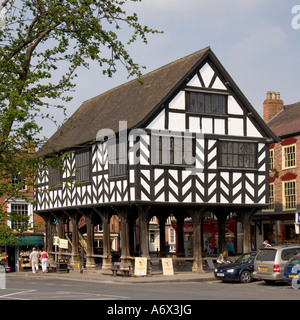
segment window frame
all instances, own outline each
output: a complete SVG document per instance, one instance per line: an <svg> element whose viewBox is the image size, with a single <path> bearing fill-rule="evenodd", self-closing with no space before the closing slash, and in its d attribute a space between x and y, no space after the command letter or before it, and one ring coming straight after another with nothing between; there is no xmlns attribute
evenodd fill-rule
<svg viewBox="0 0 300 320"><path fill-rule="evenodd" d="M177 134L171 133L172 134L162 133L152 133L151 142L151 164L164 167L168 166L173 167L189 167L194 165L193 163L189 163L195 158L196 146L196 140L194 136L187 137L181 134ZM185 140L190 140L191 148L185 151L184 144ZM188 159L185 160L185 156L188 151ZM181 147L180 149L176 149L176 145L177 146ZM167 142L170 138L170 143Z"/></svg>
<svg viewBox="0 0 300 320"><path fill-rule="evenodd" d="M257 160L258 150L258 145L257 141L241 140L233 140L225 139L223 140L219 140L218 143L218 168L221 169L228 169L251 170L257 170L258 158ZM240 145L239 144L246 144L255 146L254 147L253 160L253 164L251 167L250 164L251 162L249 158L249 166L247 167L244 165L246 160L245 160L247 156L250 157L252 153L239 153L240 149ZM237 146L233 145L232 150L234 151L229 153L228 148L228 143L237 144ZM227 143L227 151L228 152L224 153L223 143L224 144ZM227 155L227 162L225 165L224 160L224 156ZM243 166L238 165L243 158ZM231 161L232 165L228 165L228 161ZM230 160L229 156L231 156L232 160ZM233 164L237 161L237 165Z"/></svg>
<svg viewBox="0 0 300 320"><path fill-rule="evenodd" d="M79 150L81 151L76 151L74 156L75 158L75 181L83 184L87 184L91 183L92 173L92 165L91 148L87 148L89 149ZM88 164L78 164L77 162L79 158L77 157L84 154L88 154ZM79 176L82 172L81 170L85 168L87 168L87 175L88 175L87 179L83 179ZM85 173L82 174L85 175Z"/></svg>
<svg viewBox="0 0 300 320"><path fill-rule="evenodd" d="M269 170L275 169L274 168L274 148L270 149L269 150Z"/></svg>
<svg viewBox="0 0 300 320"><path fill-rule="evenodd" d="M62 170L55 168L49 165L48 166L48 187L49 189L60 188L62 187L62 180L63 174Z"/></svg>
<svg viewBox="0 0 300 320"><path fill-rule="evenodd" d="M282 186L282 194L283 204L282 202L283 207L283 211L287 211L296 210L297 206L297 184L295 179L291 180L283 181ZM294 193L290 195L286 195L286 188L287 184L289 184L292 183L294 184L293 191L294 189ZM293 201L289 200L289 204L293 202L295 205L296 206L290 207L290 204L287 208L287 197L294 197L294 199Z"/></svg>
<svg viewBox="0 0 300 320"><path fill-rule="evenodd" d="M194 114L208 115L217 116L227 116L228 114L228 93L224 92L214 91L203 91L191 90L187 90L185 91L186 99L186 108L185 106L186 112L188 112ZM192 95L198 95L195 110L192 110L191 103L191 99ZM219 108L220 103L222 97L224 100L224 104L221 108L222 108L222 112L220 112L220 106ZM216 107L213 102L213 101L217 96L218 98L218 106ZM202 108L197 102L201 100L202 100L203 104ZM200 99L199 95L203 95L203 99L201 99ZM200 108L202 109L200 110L196 110Z"/></svg>
<svg viewBox="0 0 300 320"><path fill-rule="evenodd" d="M109 143L107 144L108 158L108 175L109 179L125 179L128 175L128 148L127 141L122 141L122 144L124 144L124 148L121 152L121 157L120 155L120 144L119 142ZM125 160L125 163L119 163L121 159ZM117 163L110 163L111 161L115 162Z"/></svg>
<svg viewBox="0 0 300 320"><path fill-rule="evenodd" d="M296 166L296 143L282 146L282 168L283 170L288 169L295 168ZM292 159L286 159L286 156L285 151L290 148L294 148L294 152L292 153L287 154L290 155L294 155L294 158ZM293 164L291 165L286 165L287 162L290 162L293 161Z"/></svg>
<svg viewBox="0 0 300 320"><path fill-rule="evenodd" d="M269 206L267 209L261 210L264 212L274 212L275 210L275 183L273 182L271 183L269 183L269 200L268 202ZM272 198L272 202L271 200Z"/></svg>
<svg viewBox="0 0 300 320"><path fill-rule="evenodd" d="M19 215L23 216L27 216L30 220L30 204L23 202L11 202L9 208L10 209L9 211L10 213L15 212ZM21 221L15 221L11 220L10 222L10 226L12 230L16 230L21 229L24 225L25 223ZM18 210L13 210L13 206L22 206L26 207L26 210L25 215L23 211L22 212L16 211ZM28 221L29 223L31 222L29 221ZM17 226L17 228L14 227Z"/></svg>

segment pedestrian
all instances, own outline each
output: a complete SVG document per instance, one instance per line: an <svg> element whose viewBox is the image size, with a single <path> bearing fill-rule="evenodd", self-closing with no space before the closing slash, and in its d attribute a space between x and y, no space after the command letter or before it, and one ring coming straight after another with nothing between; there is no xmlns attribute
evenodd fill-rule
<svg viewBox="0 0 300 320"><path fill-rule="evenodd" d="M271 246L268 241L269 240L265 240L263 243L263 246L264 248L271 247Z"/></svg>
<svg viewBox="0 0 300 320"><path fill-rule="evenodd" d="M220 254L217 260L217 263L222 264L226 263L230 263L231 262L227 260L228 255L228 251L225 251L221 254Z"/></svg>
<svg viewBox="0 0 300 320"><path fill-rule="evenodd" d="M33 248L31 253L30 254L29 258L32 268L32 272L34 273L38 272L39 265L38 267L39 259L39 254L36 250L36 248Z"/></svg>
<svg viewBox="0 0 300 320"><path fill-rule="evenodd" d="M45 273L47 272L47 268L48 254L45 250L44 247L41 253L41 258L42 272Z"/></svg>

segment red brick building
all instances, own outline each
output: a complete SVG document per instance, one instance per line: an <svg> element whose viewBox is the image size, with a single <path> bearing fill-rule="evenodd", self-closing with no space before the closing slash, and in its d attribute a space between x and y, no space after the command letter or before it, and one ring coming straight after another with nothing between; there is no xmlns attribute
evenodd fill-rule
<svg viewBox="0 0 300 320"><path fill-rule="evenodd" d="M256 230L254 243L258 246L265 238L275 245L283 243L295 242L299 240L299 235L298 226L295 222L295 214L300 211L300 203L299 205L300 194L300 102L288 105L284 105L279 93L271 92L267 92L267 98L263 103L264 111L264 120L268 126L282 141L270 145L270 159L269 168L270 172L269 185L269 208L256 214L254 221Z"/></svg>

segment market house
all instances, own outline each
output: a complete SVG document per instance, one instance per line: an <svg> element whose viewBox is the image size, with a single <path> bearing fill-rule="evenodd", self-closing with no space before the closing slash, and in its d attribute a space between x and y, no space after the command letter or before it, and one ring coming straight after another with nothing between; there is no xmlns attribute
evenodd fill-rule
<svg viewBox="0 0 300 320"><path fill-rule="evenodd" d="M103 231L103 269L111 269L112 263L109 224L111 216L118 214L120 221L121 261L131 263L134 255L149 258L149 220L155 215L160 222L160 255L165 256L165 221L171 215L177 218L178 255L183 257L183 220L189 216L193 222L193 271L202 271L202 220L210 211L217 217L219 226L219 251L225 247L225 221L229 213L234 212L243 224L243 251L250 250L250 223L254 213L268 206L268 174L269 144L278 140L254 109L209 47L189 55L142 76L141 81L132 80L83 103L64 125L60 127L39 152L39 157L49 157L53 154L68 152L62 159L63 169L48 167L40 168L36 193L36 211L46 221L46 243L48 252L53 251L51 227L55 218L57 222L57 233L60 238L65 238L66 223L73 225L69 234L72 261L75 266L79 259L78 220L84 216L86 223L86 268L95 268L94 237L94 226L101 223ZM97 133L105 128L117 138L109 140L109 135L100 139ZM126 122L127 132L119 131L121 120ZM129 135L124 141L124 133Z"/></svg>

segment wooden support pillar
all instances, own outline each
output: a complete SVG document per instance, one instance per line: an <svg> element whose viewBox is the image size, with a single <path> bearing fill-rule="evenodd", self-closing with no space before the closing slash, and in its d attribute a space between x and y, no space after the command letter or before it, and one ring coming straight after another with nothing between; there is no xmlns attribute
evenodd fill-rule
<svg viewBox="0 0 300 320"><path fill-rule="evenodd" d="M203 264L202 253L203 249L202 240L202 230L203 217L206 210L207 209L200 209L196 208L193 210L189 209L190 216L192 217L193 221L194 228L193 233L193 255L194 261L192 269L193 272L203 272Z"/></svg>
<svg viewBox="0 0 300 320"><path fill-rule="evenodd" d="M54 259L53 255L49 252L52 252L53 250L53 244L52 227L53 219L51 214L50 213L43 216L44 219L46 224L45 230L46 234L45 246L45 250L47 251L49 259L49 261Z"/></svg>
<svg viewBox="0 0 300 320"><path fill-rule="evenodd" d="M219 233L218 240L218 254L219 254L223 253L226 249L225 227L227 216L229 212L224 210L220 210L219 212L217 211L213 211L213 212L217 218L218 224L218 235Z"/></svg>
<svg viewBox="0 0 300 320"><path fill-rule="evenodd" d="M240 220L242 224L243 232L243 253L245 253L251 251L251 222L253 217L258 210L259 209L249 208L251 209L244 208L246 209L240 209L236 211L236 213L239 217Z"/></svg>
<svg viewBox="0 0 300 320"><path fill-rule="evenodd" d="M121 247L121 262L127 263L131 263L130 258L131 258L130 253L130 248L129 227L129 208L116 207L114 208L113 208L118 214L120 218L120 227Z"/></svg>
<svg viewBox="0 0 300 320"><path fill-rule="evenodd" d="M110 242L110 227L111 209L103 208L105 209L95 209L96 211L100 216L102 221L103 235L103 252L102 265L102 269L111 269L112 265L111 247Z"/></svg>
<svg viewBox="0 0 300 320"><path fill-rule="evenodd" d="M149 220L151 212L152 207L150 206L146 207L140 206L138 211L140 234L140 251L141 257L145 257L150 258L149 251Z"/></svg>
<svg viewBox="0 0 300 320"><path fill-rule="evenodd" d="M68 212L69 217L70 215L72 226L72 259L71 263L73 266L74 270L76 270L80 271L80 268L77 266L80 266L80 259L79 248L78 221L79 214L76 211L69 214Z"/></svg>
<svg viewBox="0 0 300 320"><path fill-rule="evenodd" d="M87 234L87 243L86 262L86 268L89 269L94 269L96 266L95 260L93 256L94 254L94 227L92 219L94 212L92 211L90 212L79 212L84 215L86 224Z"/></svg>
<svg viewBox="0 0 300 320"><path fill-rule="evenodd" d="M138 208L139 228L140 234L140 253L141 257L147 258L147 274L151 275L152 273L151 263L150 259L149 248L149 219L152 211L152 207L150 206L145 207L141 206L139 207Z"/></svg>
<svg viewBox="0 0 300 320"><path fill-rule="evenodd" d="M167 256L166 250L165 235L165 226L166 216L164 215L159 215L159 219L160 237L160 257L164 258L165 257Z"/></svg>
<svg viewBox="0 0 300 320"><path fill-rule="evenodd" d="M177 256L179 257L183 257L185 256L184 247L184 229L183 231L184 225L184 217L182 216L176 216L177 222Z"/></svg>
<svg viewBox="0 0 300 320"><path fill-rule="evenodd" d="M61 239L65 239L65 214L62 212L57 212L53 213L52 211L52 213L55 218L57 222L57 236ZM64 249L59 248L58 253L58 259L63 259L64 257L62 254L62 250Z"/></svg>

